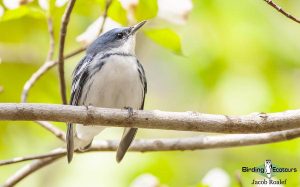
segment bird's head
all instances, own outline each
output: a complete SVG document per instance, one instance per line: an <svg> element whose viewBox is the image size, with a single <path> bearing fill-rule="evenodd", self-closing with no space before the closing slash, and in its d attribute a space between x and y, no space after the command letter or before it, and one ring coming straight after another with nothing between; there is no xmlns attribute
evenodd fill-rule
<svg viewBox="0 0 300 187"><path fill-rule="evenodd" d="M87 52L88 53L96 54L99 53L126 53L134 55L135 53L135 35L138 30L147 22L143 21L131 27L126 27L116 28L109 31L101 35L88 47Z"/></svg>

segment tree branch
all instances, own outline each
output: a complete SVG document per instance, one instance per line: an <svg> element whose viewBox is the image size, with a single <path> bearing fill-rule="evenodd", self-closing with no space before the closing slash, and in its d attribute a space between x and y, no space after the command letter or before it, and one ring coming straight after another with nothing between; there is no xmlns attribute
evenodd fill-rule
<svg viewBox="0 0 300 187"><path fill-rule="evenodd" d="M67 104L66 90L66 86L64 74L64 57L65 39L67 31L67 27L69 22L71 13L75 4L76 0L69 0L68 4L64 13L62 19L60 34L60 41L58 59L58 63L60 86L60 90L63 104Z"/></svg>
<svg viewBox="0 0 300 187"><path fill-rule="evenodd" d="M91 106L87 107L83 106L58 105L44 104L31 104L23 103L19 104L13 103L6 103L4 104L0 104L0 120L37 121L52 121L77 123L89 125L95 125L119 127L131 127L155 129L175 130L184 131L196 131L222 133L259 133L286 130L296 128L300 128L300 110L293 110L275 113L253 113L248 115L236 116L232 116L211 114L207 114L192 112L167 112L155 110L153 111L148 111L134 110L134 115L129 118L127 110L100 108Z"/></svg>
<svg viewBox="0 0 300 187"><path fill-rule="evenodd" d="M42 69L42 67L47 67L49 64L53 59L54 50L55 46L54 34L53 23L52 19L49 14L47 17L47 25L49 36L49 48L46 60L44 64L40 69ZM35 73L34 73L30 79L26 82L23 88L23 90L21 96L21 102L27 102L28 93L30 89L36 80L37 79L38 79L37 75L39 71Z"/></svg>
<svg viewBox="0 0 300 187"><path fill-rule="evenodd" d="M56 127L52 124L46 121L34 121L44 128L50 132L54 135L59 139L63 141L64 142L65 142L66 134L61 130Z"/></svg>
<svg viewBox="0 0 300 187"><path fill-rule="evenodd" d="M105 11L104 9L103 16L103 21L99 31L99 34L97 35L99 35L103 32L106 21L108 15L108 11L110 6L112 2L112 0L106 0Z"/></svg>
<svg viewBox="0 0 300 187"><path fill-rule="evenodd" d="M300 23L300 20L297 18L293 16L285 11L280 7L277 5L271 0L263 0L279 12L288 18L298 23Z"/></svg>
<svg viewBox="0 0 300 187"><path fill-rule="evenodd" d="M54 31L53 25L53 21L50 15L48 15L47 18L48 32L50 37L49 38L49 49L48 54L46 60L46 62L49 61L53 60L55 46Z"/></svg>
<svg viewBox="0 0 300 187"><path fill-rule="evenodd" d="M62 156L66 154L66 150L63 148L60 148L56 149L57 151L44 154L37 155L31 156L17 157L12 159L6 160L4 160L0 161L0 166L8 165L17 163L27 161L40 159L54 157L62 155Z"/></svg>
<svg viewBox="0 0 300 187"><path fill-rule="evenodd" d="M23 88L22 94L21 97L21 102L26 102L28 94L29 91L32 87L39 79L39 78L52 68L56 66L58 63L58 61L46 61L30 78L25 84ZM70 53L65 56L64 57L65 60L70 58L86 50L86 49L87 48L83 47L78 49Z"/></svg>
<svg viewBox="0 0 300 187"><path fill-rule="evenodd" d="M296 138L300 136L300 129L295 129L291 130L257 134L238 134L222 135L200 136L188 138L174 139L163 139L141 140L135 140L129 150L130 151L144 152L153 151L177 151L207 149L219 148L223 148L254 145L261 144L272 143L281 141L290 140ZM5 186L10 186L14 185L21 180L27 176L31 173L39 169L44 166L49 164L58 159L66 155L66 150L63 148L58 148L47 154L32 156L16 158L0 162L0 166L3 165L11 164L25 161L39 159L32 163L27 165L21 169L15 174L6 181ZM93 144L90 149L85 152L76 152L79 153L83 153L99 151L116 151L119 141L114 140L110 140L106 141L102 141L98 141Z"/></svg>
<svg viewBox="0 0 300 187"><path fill-rule="evenodd" d="M229 116L206 114L202 114L191 112L181 112L141 111L134 111L134 115L131 119L127 117L127 111L115 109L107 109L91 107L90 108L62 105L32 104L0 104L0 120L44 120L51 119L57 121L85 123L86 124L96 124L122 126L132 126L150 128L199 131L212 132L243 132L247 133L252 132L261 132L298 127L300 120L300 110L297 110L271 114L259 113L242 116ZM283 131L255 134L240 134L200 136L190 138L174 139L138 140L134 141L129 151L138 151L142 152L153 151L188 150L222 148L270 143L292 139L300 136L300 129L292 129ZM2 161L0 165L5 165L29 160L38 159L22 168L15 174L7 180L4 186L13 186L21 180L35 171L47 165L64 156L67 151L63 148L59 148L49 153L41 155L17 158L10 160ZM113 151L117 149L119 141L112 140L96 142L87 152L98 151Z"/></svg>
<svg viewBox="0 0 300 187"><path fill-rule="evenodd" d="M54 156L49 158L39 159L23 167L19 170L13 175L6 180L3 186L4 187L11 187L15 185L23 179L32 173L43 167L52 163L56 160L63 156L63 155L61 156ZM53 152L61 150L60 149L60 148L58 149L53 151Z"/></svg>

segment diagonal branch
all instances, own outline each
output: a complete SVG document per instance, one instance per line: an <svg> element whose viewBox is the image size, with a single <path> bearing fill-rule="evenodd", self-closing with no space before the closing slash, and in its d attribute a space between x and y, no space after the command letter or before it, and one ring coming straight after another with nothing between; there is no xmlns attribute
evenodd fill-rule
<svg viewBox="0 0 300 187"><path fill-rule="evenodd" d="M52 163L56 160L62 157L63 155L61 156L55 156L47 158L41 159L36 160L29 164L23 167L19 170L13 175L6 180L3 186L4 187L10 187L14 186L23 179L32 173L42 168L43 167ZM54 150L54 152L56 151L58 150ZM60 149L61 148L57 149L60 150Z"/></svg>
<svg viewBox="0 0 300 187"><path fill-rule="evenodd" d="M46 61L30 78L25 84L23 88L22 94L21 96L21 100L22 102L26 102L28 94L29 91L32 87L39 79L39 78L52 68L56 66L59 63L56 61ZM65 60L70 58L86 50L85 46L80 48L64 56L64 58Z"/></svg>
<svg viewBox="0 0 300 187"><path fill-rule="evenodd" d="M0 166L8 165L21 162L33 160L42 159L47 158L54 157L62 155L65 155L66 153L65 149L61 148L58 148L57 151L44 154L37 155L31 156L17 157L12 159L6 160L4 160L0 161Z"/></svg>
<svg viewBox="0 0 300 187"><path fill-rule="evenodd" d="M279 12L288 18L298 23L300 23L300 20L297 18L293 16L287 12L277 5L271 0L263 0Z"/></svg>
<svg viewBox="0 0 300 187"><path fill-rule="evenodd" d="M75 4L76 0L70 0L63 15L62 20L60 34L60 41L58 59L59 78L60 82L60 90L63 104L67 104L66 90L66 86L64 72L64 56L65 40L67 31L67 27L69 22L71 13Z"/></svg>
<svg viewBox="0 0 300 187"><path fill-rule="evenodd" d="M91 125L97 125L115 127L130 127L156 129L203 132L226 133L258 133L269 132L300 128L300 110L293 110L275 113L254 113L247 115L235 116L231 116L215 114L207 114L192 112L169 112L154 110L155 111L134 110L134 115L129 118L127 110L104 108L66 105L44 104L12 103L4 103L0 105L0 120L47 121L51 121L77 123Z"/></svg>
<svg viewBox="0 0 300 187"><path fill-rule="evenodd" d="M36 121L37 125L38 124L50 132L54 135L59 139L63 141L64 143L65 141L66 136L64 132L64 131L61 130L56 127L52 124L46 121Z"/></svg>

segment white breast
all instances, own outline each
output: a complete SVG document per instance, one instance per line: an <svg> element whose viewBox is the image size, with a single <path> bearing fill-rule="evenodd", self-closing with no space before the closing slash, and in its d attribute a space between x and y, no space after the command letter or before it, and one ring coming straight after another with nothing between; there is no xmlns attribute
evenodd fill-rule
<svg viewBox="0 0 300 187"><path fill-rule="evenodd" d="M99 71L92 78L87 81L86 86L82 92L82 96L80 101L80 105L89 105L108 108L118 108L131 107L135 109L139 109L143 101L143 86L140 80L136 58L132 56L120 56L114 55L107 58L105 63ZM87 140L92 138L100 132L104 127L88 127L80 125L77 125L76 130L77 136L81 139L85 139Z"/></svg>
<svg viewBox="0 0 300 187"><path fill-rule="evenodd" d="M109 108L118 108L131 107L137 109L139 109L141 105L143 97L143 90L138 71L137 66L136 58L131 56L119 56L115 55L108 58L102 68L94 76L94 78L90 79L87 83L90 87L85 90L89 93L83 93L83 95L87 94L86 100L82 102L86 105L90 105Z"/></svg>

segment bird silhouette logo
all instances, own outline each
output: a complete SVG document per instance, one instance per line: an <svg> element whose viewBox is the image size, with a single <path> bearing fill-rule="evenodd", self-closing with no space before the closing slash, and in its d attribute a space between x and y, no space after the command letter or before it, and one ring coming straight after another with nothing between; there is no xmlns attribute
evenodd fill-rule
<svg viewBox="0 0 300 187"><path fill-rule="evenodd" d="M265 172L268 178L271 179L272 175L272 164L271 160L265 160Z"/></svg>

